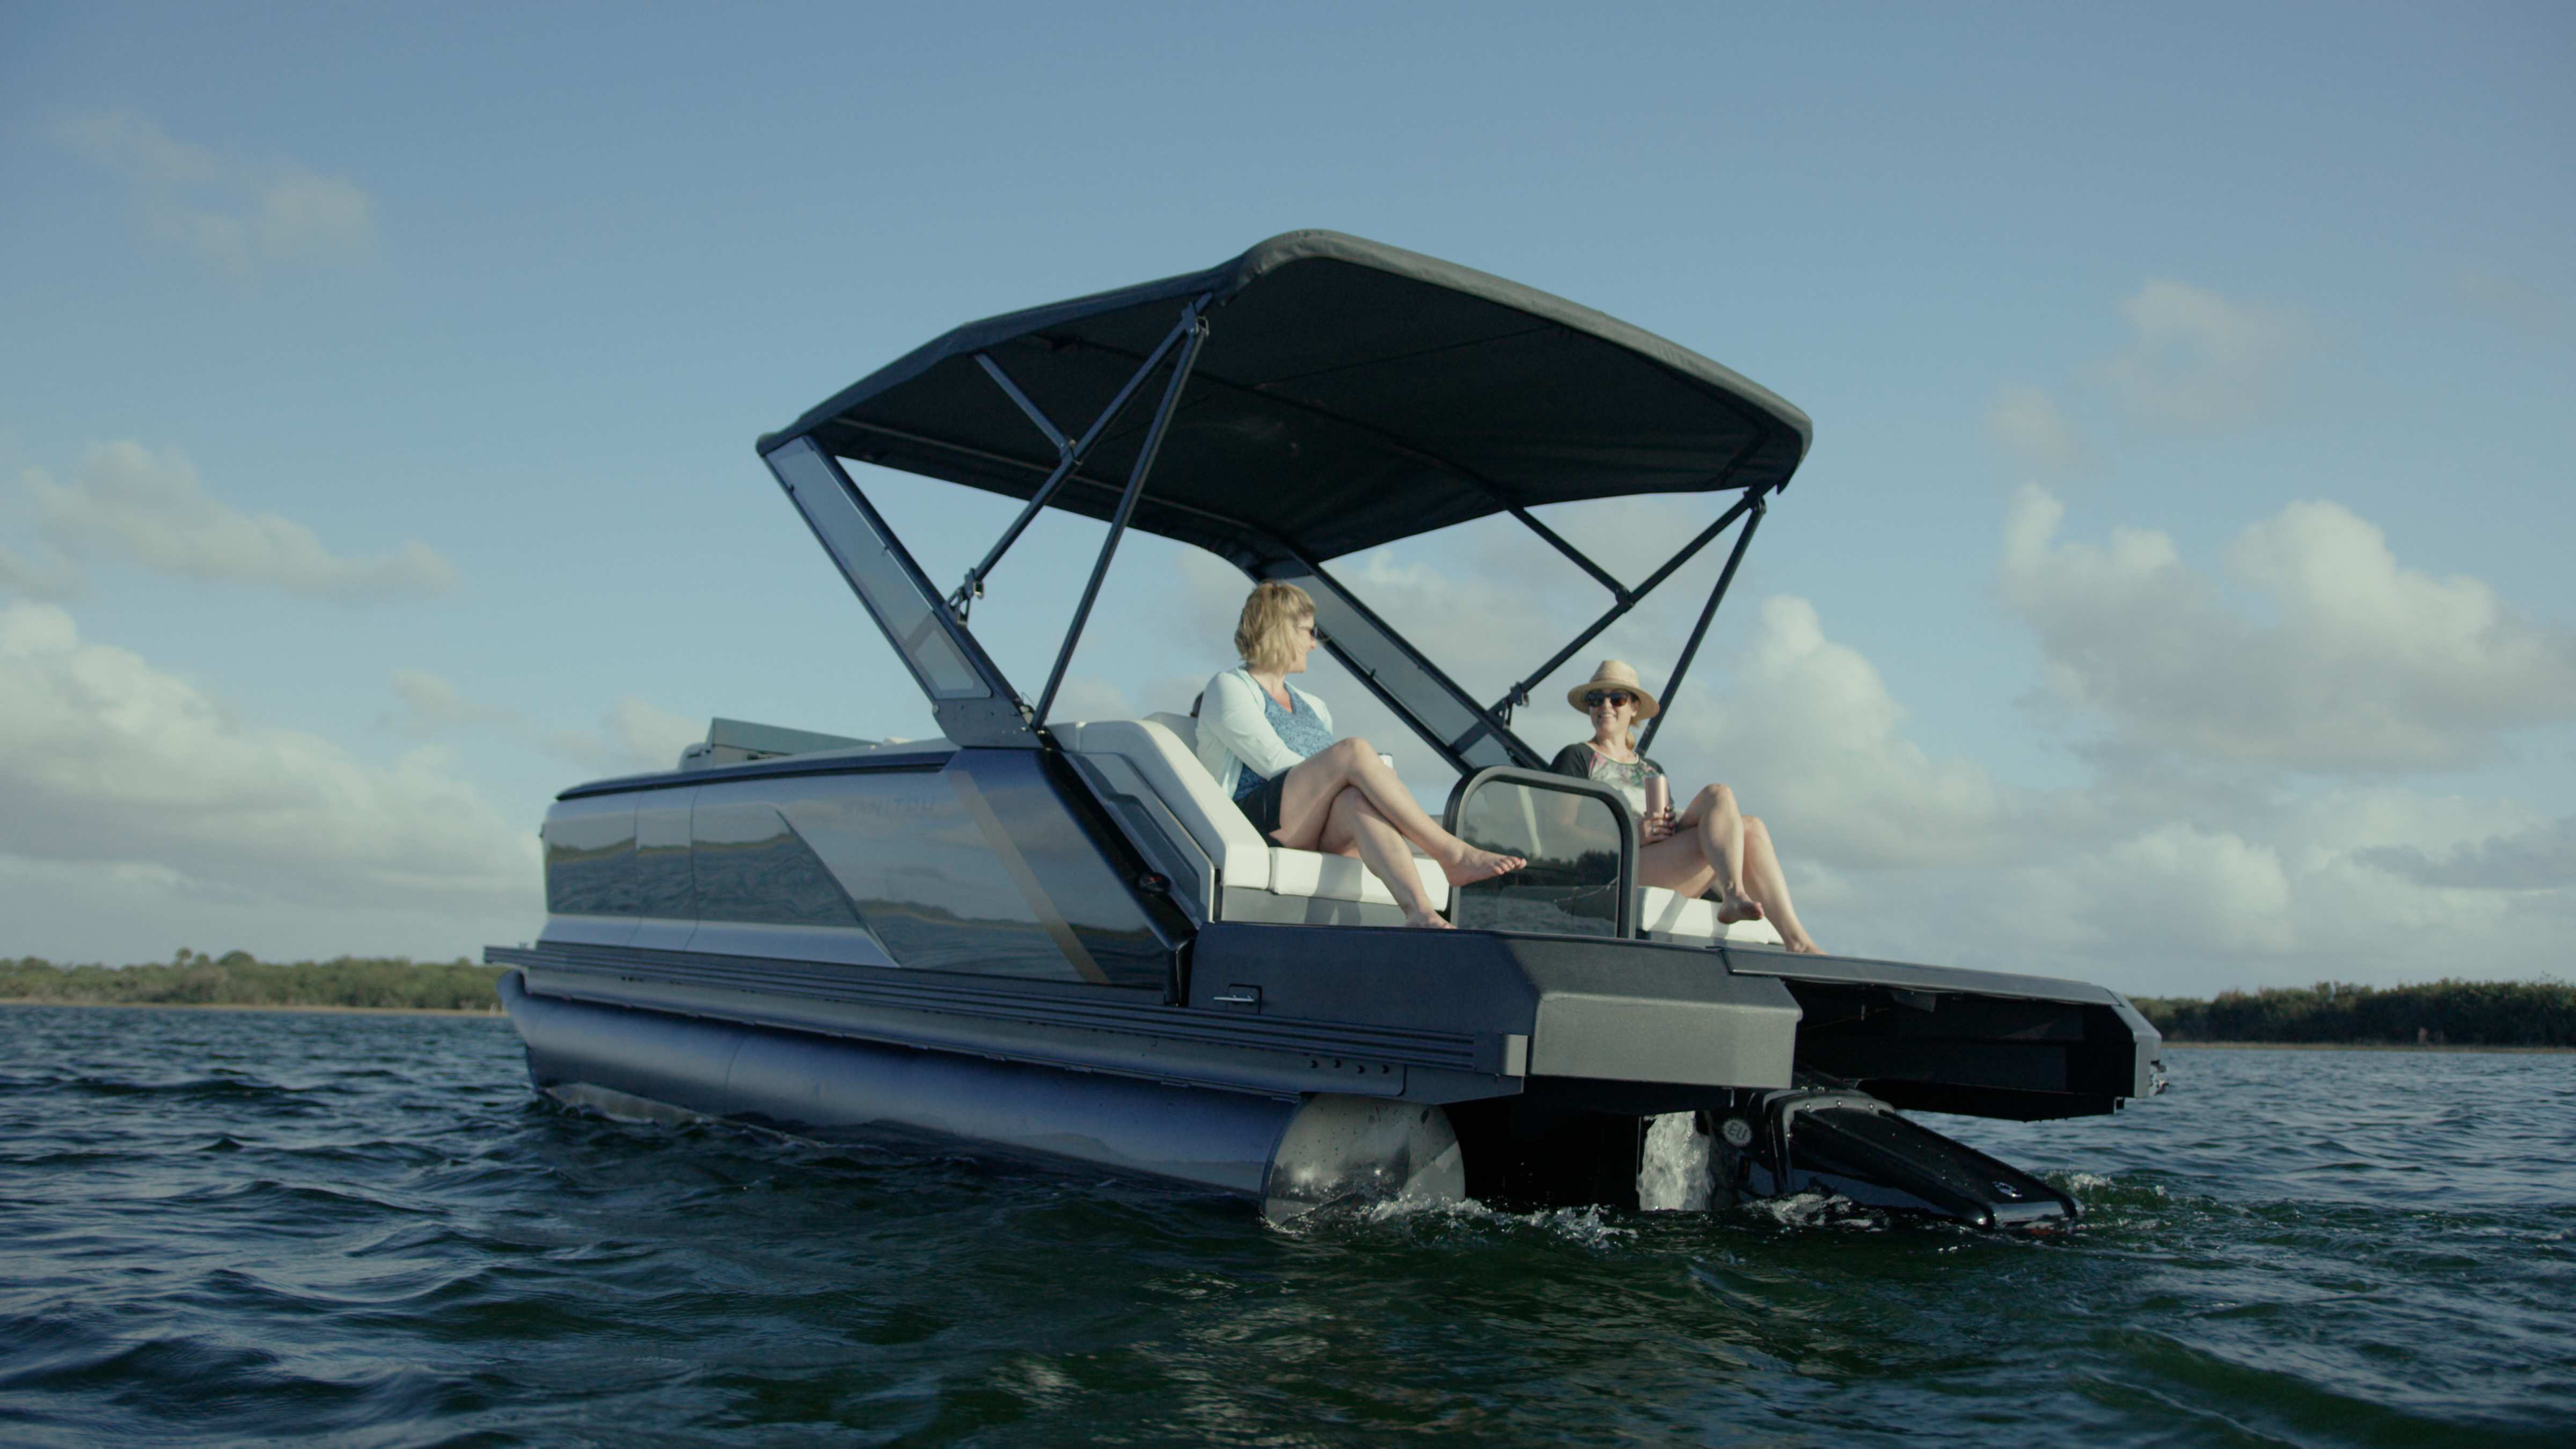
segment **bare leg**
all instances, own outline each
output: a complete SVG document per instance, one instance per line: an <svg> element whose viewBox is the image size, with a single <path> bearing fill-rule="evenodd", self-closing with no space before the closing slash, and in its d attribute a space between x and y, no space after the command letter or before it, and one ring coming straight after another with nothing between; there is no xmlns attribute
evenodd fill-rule
<svg viewBox="0 0 2576 1449"><path fill-rule="evenodd" d="M1759 817L1746 816L1742 821L1748 873L1747 892L1762 906L1790 951L1805 954L1820 954L1820 949L1799 921L1791 902L1785 877L1766 827Z"/></svg>
<svg viewBox="0 0 2576 1449"><path fill-rule="evenodd" d="M1440 864L1452 885L1462 885L1522 868L1526 861L1469 846L1433 821L1363 738L1342 739L1291 769L1282 782L1281 826L1272 835L1282 845L1313 850L1321 840L1336 801L1344 789L1356 789L1401 838L1419 847Z"/></svg>
<svg viewBox="0 0 2576 1449"><path fill-rule="evenodd" d="M1714 871L1713 887L1719 892L1718 920L1727 924L1764 918L1764 908L1745 892L1745 827L1733 791L1722 783L1704 787L1677 822L1677 828L1696 839L1703 859Z"/></svg>
<svg viewBox="0 0 2576 1449"><path fill-rule="evenodd" d="M1707 892L1715 882L1715 870L1706 863L1701 842L1695 832L1683 831L1642 847L1639 854L1639 884L1668 889L1687 898L1695 898Z"/></svg>
<svg viewBox="0 0 2576 1449"><path fill-rule="evenodd" d="M1326 852L1357 856L1387 888L1404 911L1409 926L1450 929L1450 923L1438 915L1423 888L1405 840L1356 788L1346 788L1334 799L1319 843Z"/></svg>

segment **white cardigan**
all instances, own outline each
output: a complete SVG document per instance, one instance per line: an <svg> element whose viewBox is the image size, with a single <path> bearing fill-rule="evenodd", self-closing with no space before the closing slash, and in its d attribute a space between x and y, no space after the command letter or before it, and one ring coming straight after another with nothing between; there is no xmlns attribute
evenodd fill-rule
<svg viewBox="0 0 2576 1449"><path fill-rule="evenodd" d="M1264 779L1276 777L1304 759L1285 744L1266 719L1264 690L1241 667L1216 674L1202 696L1197 729L1197 756L1225 797L1232 799L1243 770L1249 768ZM1333 728L1329 710L1315 697L1289 683L1290 696L1311 710L1328 732Z"/></svg>

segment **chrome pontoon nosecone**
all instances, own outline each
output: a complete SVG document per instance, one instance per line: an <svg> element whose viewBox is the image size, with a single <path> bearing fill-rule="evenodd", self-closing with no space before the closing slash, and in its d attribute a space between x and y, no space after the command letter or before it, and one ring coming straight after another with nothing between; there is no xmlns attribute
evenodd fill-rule
<svg viewBox="0 0 2576 1449"><path fill-rule="evenodd" d="M531 947L489 949L541 1088L603 1111L716 1116L813 1136L923 1134L1020 1156L1093 1164L1258 1201L1273 1216L1394 1197L1635 1206L1647 1123L1683 1113L1708 1147L1704 1200L1815 1190L1992 1227L2067 1220L2071 1197L1902 1117L1909 1108L2030 1120L2109 1112L2160 1083L2160 1038L2116 993L2074 982L1785 952L1762 923L1720 925L1709 904L1637 883L1638 823L1614 790L1547 772L1512 720L1555 671L1731 529L1727 556L1666 681L1678 690L1769 506L1791 482L1812 430L1797 408L1724 367L1627 324L1497 277L1332 232L1278 236L1213 269L984 320L924 344L760 441L761 456L931 705L942 739L884 744L720 720L671 772L591 782L559 795L545 823L547 926ZM1435 869L1422 883L1457 931L1404 931L1394 897L1352 859L1285 848L1256 834L1199 763L1189 716L1063 720L1052 711L1102 583L1129 529L1182 541L1312 595L1326 648L1457 776L1442 824L1478 844L1527 857L1526 871L1454 890ZM1491 515L1511 517L1606 590L1602 614L1492 698L1473 696L1332 575L1335 558ZM1041 508L1110 525L1035 700L1005 677L973 633L973 608ZM853 477L853 461L1019 499L1015 518L953 587L932 582ZM1713 495L1711 520L1633 585L1584 554L1532 510L1645 493Z"/></svg>

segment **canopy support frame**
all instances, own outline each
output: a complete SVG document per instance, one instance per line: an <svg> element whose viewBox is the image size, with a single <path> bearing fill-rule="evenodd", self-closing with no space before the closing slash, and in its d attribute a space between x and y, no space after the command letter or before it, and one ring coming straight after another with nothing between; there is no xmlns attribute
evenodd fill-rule
<svg viewBox="0 0 2576 1449"><path fill-rule="evenodd" d="M1208 333L1203 297L1188 304L1173 331L1082 440L1087 449L1151 369L1159 365L1177 341L1180 346L1170 376L1137 455L1118 506L1037 705L1033 723L1043 728L1100 590ZM1071 469L1074 460L1070 455L1014 527L1011 537Z"/></svg>
<svg viewBox="0 0 2576 1449"><path fill-rule="evenodd" d="M1452 744L1461 749L1498 719L1508 720L1514 707L1528 703L1530 691L1587 644L1627 614L1729 526L1760 504L1762 493L1758 489L1732 505L1634 589L1615 588L1612 606L1527 676L1515 684L1485 712L1491 718L1473 727ZM1560 547L1570 550L1572 546L1559 540Z"/></svg>
<svg viewBox="0 0 2576 1449"><path fill-rule="evenodd" d="M981 368L1057 449L1057 461L1047 477L984 556L967 574L947 603L961 622L968 619L973 601L983 595L985 579L1067 479L1071 477L1099 439L1122 414L1142 384L1201 322L1210 297L1203 295L1183 308L1180 319L1142 362L1078 439L1069 439L986 351L974 354ZM1122 505L1121 520L1132 506L1133 485L1131 481L1128 501Z"/></svg>
<svg viewBox="0 0 2576 1449"><path fill-rule="evenodd" d="M1548 527L1526 508L1514 504L1505 511L1599 582L1621 603L1632 603L1635 596L1622 583L1569 541Z"/></svg>
<svg viewBox="0 0 2576 1449"><path fill-rule="evenodd" d="M1749 494L1750 511L1683 650L1664 686L1664 698L1667 703L1675 699L1715 614L1729 590L1754 535L1767 513L1767 496L1759 489ZM1660 709L1648 722L1636 748L1640 756L1650 747L1667 714Z"/></svg>

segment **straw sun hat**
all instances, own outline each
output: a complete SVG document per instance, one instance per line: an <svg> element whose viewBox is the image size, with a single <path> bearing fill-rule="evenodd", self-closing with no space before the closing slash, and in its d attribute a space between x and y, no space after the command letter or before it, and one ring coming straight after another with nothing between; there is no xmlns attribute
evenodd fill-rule
<svg viewBox="0 0 2576 1449"><path fill-rule="evenodd" d="M1593 690L1622 690L1636 697L1636 718L1641 721L1659 714L1660 707L1654 696L1642 687L1633 668L1621 660L1609 659L1601 662L1591 679L1570 689L1567 695L1568 703L1578 711L1589 714L1582 697Z"/></svg>

